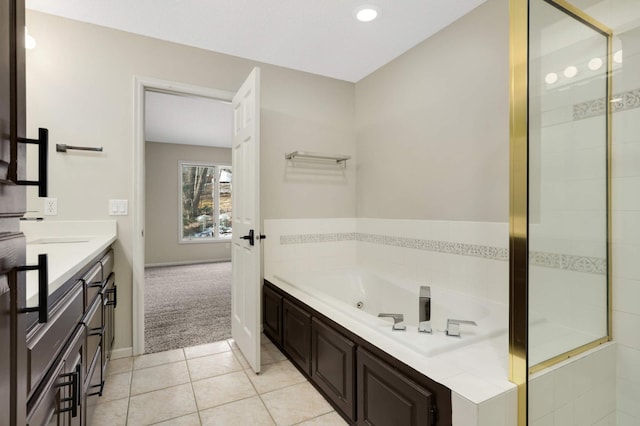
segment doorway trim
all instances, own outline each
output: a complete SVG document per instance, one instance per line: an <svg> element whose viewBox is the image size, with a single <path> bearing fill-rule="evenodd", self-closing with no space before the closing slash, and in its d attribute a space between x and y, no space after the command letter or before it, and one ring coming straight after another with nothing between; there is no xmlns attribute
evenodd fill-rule
<svg viewBox="0 0 640 426"><path fill-rule="evenodd" d="M132 269L133 273L132 290L132 333L133 355L140 355L144 353L144 266L145 252L144 248L145 206L145 144L144 129L145 107L145 94L147 90L186 96L195 96L231 102L235 92L210 88L154 78L141 76L134 76L134 124L133 147L133 191L132 210L133 214L132 235Z"/></svg>

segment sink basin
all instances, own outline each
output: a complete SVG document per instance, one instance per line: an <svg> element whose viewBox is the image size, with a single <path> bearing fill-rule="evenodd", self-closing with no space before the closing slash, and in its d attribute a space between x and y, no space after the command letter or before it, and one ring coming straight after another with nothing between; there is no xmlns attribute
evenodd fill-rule
<svg viewBox="0 0 640 426"><path fill-rule="evenodd" d="M28 244L65 244L84 243L88 242L90 238L84 237L48 237L44 238L40 238L28 242Z"/></svg>

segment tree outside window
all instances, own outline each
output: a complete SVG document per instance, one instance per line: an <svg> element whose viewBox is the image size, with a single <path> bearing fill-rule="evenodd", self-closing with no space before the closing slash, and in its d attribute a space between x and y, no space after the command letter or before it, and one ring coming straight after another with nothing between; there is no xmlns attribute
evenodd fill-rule
<svg viewBox="0 0 640 426"><path fill-rule="evenodd" d="M181 229L180 238L182 242L200 242L215 239L231 239L232 212L231 195L231 179L232 175L230 166L220 166L209 164L180 162L180 170L181 206L180 210Z"/></svg>

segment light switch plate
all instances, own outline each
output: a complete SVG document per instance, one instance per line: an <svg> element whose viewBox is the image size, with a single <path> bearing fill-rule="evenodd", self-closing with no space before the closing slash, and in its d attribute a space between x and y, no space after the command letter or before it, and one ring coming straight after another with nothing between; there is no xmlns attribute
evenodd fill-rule
<svg viewBox="0 0 640 426"><path fill-rule="evenodd" d="M109 202L109 215L113 216L116 215L120 215L124 216L128 215L128 200L115 199L111 199Z"/></svg>
<svg viewBox="0 0 640 426"><path fill-rule="evenodd" d="M44 203L43 214L46 216L53 216L57 215L57 198L44 198Z"/></svg>

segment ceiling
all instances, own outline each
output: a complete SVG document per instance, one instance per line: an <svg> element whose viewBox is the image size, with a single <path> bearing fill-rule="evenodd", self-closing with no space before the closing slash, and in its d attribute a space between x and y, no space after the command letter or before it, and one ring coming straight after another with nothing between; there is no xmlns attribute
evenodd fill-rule
<svg viewBox="0 0 640 426"><path fill-rule="evenodd" d="M26 0L27 8L72 19L174 42L352 82L356 82L395 58L448 25L486 0L205 0ZM374 5L379 11L379 18L369 23L358 22L354 17L354 10L364 4Z"/></svg>
<svg viewBox="0 0 640 426"><path fill-rule="evenodd" d="M276 65L351 82L357 82L478 6L485 0L207 0L26 0L26 8L76 20ZM146 92L145 137L147 141L230 147L231 107L227 104L206 99ZM375 6L379 12L378 20L368 23L359 22L354 17L356 9L364 4Z"/></svg>
<svg viewBox="0 0 640 426"><path fill-rule="evenodd" d="M231 148L233 111L230 103L201 97L185 96L157 92L145 91L145 140L152 142L209 146Z"/></svg>

